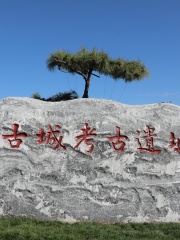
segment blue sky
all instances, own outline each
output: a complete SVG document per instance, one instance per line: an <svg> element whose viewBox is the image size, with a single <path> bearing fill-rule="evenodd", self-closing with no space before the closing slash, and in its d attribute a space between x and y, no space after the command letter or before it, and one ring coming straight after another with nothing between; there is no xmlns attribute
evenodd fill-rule
<svg viewBox="0 0 180 240"><path fill-rule="evenodd" d="M74 53L79 50L81 44L90 50L95 46L99 50L103 49L108 53L111 58L123 57L128 60L135 60L139 59L144 62L151 75L149 79L146 78L140 82L136 81L126 84L123 78L115 82L113 79L102 75L99 78L92 76L89 91L89 98L104 99L115 101L130 105L141 105L172 101L173 104L180 105L180 0L81 0L4 0L0 0L0 33L1 63L0 80L1 86L0 99L8 97L31 97L32 94L38 92L41 97L48 98L60 92L68 91L71 89L76 91L80 98L83 96L85 84L84 80L80 75L74 76L69 74L63 73L58 70L51 72L46 68L46 61L48 57L48 53L53 53L60 49L64 49Z"/></svg>

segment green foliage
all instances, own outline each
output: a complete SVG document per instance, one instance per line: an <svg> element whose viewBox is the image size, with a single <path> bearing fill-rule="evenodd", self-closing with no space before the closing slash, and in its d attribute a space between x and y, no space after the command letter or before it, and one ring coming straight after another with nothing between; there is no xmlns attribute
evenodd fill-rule
<svg viewBox="0 0 180 240"><path fill-rule="evenodd" d="M41 98L38 92L32 95L31 97L37 99L44 101L57 102L71 100L76 99L78 98L78 94L75 91L71 90L70 92L58 93L55 95L49 98L45 99L46 98Z"/></svg>
<svg viewBox="0 0 180 240"><path fill-rule="evenodd" d="M119 59L112 60L107 53L104 52L104 50L99 51L95 48L92 49L92 51L88 51L85 47L81 47L79 51L76 52L76 54L70 53L64 50L59 50L55 53L49 55L51 56L46 60L47 67L50 71L54 71L56 65L61 71L65 71L72 74L77 73L73 69L79 71L87 76L89 71L89 70L96 71L100 74L108 75L114 79L122 78L129 82L133 80L140 80L145 77L149 78L150 74L146 68L144 64L141 64L140 60L136 61L130 61L118 58ZM64 62L57 62L56 56L59 60Z"/></svg>
<svg viewBox="0 0 180 240"><path fill-rule="evenodd" d="M68 223L64 223L60 221L40 220L33 218L21 217L23 218L14 217L8 218L0 217L0 239L3 240L11 239L16 240L34 239L35 240L57 240L61 239L63 240L67 239L72 240L91 240L100 239L104 240L109 239L115 240L136 239L141 239L146 240L150 239L157 240L170 240L180 239L180 223L129 223L125 224L121 223L109 224L105 224L98 222L76 222L72 224Z"/></svg>
<svg viewBox="0 0 180 240"><path fill-rule="evenodd" d="M173 103L170 101L169 103ZM161 103L165 103L165 102L161 102ZM167 102L168 103L168 102Z"/></svg>
<svg viewBox="0 0 180 240"><path fill-rule="evenodd" d="M31 98L40 99L40 96L38 92L36 93L34 93L31 97Z"/></svg>
<svg viewBox="0 0 180 240"><path fill-rule="evenodd" d="M125 82L130 82L134 80L140 81L141 80L145 77L149 78L150 77L150 73L146 69L144 64L141 64L140 60L136 61L127 61L120 59L122 60L116 60L110 61L111 70L111 74L109 75L112 75L113 79L117 79L121 78L125 79Z"/></svg>
<svg viewBox="0 0 180 240"><path fill-rule="evenodd" d="M94 48L91 52L86 50L85 48L81 47L81 50L76 53L77 54L68 53L67 51L63 50L53 54L49 54L52 56L47 60L47 66L49 70L53 70L54 72L55 67L58 66L59 70L65 70L69 73L73 74L77 73L72 69L76 69L78 71L79 71L87 76L88 73L90 69L97 71L102 71L109 72L110 70L108 62L108 55L104 53L104 51L103 50L99 52ZM56 59L57 56L58 57L58 60L65 61L57 64Z"/></svg>

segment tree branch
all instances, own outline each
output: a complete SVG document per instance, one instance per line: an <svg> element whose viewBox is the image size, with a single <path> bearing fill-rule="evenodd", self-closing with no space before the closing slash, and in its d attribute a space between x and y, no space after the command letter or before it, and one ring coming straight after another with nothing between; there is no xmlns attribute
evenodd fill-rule
<svg viewBox="0 0 180 240"><path fill-rule="evenodd" d="M68 61L66 62L61 60L57 60L58 58L59 57L55 57L55 60L56 62L60 62L65 64L69 67L74 71L80 75L82 75L85 79L86 81L86 76L80 72L75 69L70 65L68 63L70 60ZM99 78L101 77L95 74L91 73L93 75ZM72 59L71 59L72 62L74 60ZM63 72L62 69L61 71ZM60 69L59 68L59 70L60 70Z"/></svg>
<svg viewBox="0 0 180 240"><path fill-rule="evenodd" d="M63 63L69 67L75 72L80 75L84 77L83 78L85 79L85 82L87 80L86 76L82 73L78 71L71 66L66 62L61 60L56 60L57 58L56 56L55 61L58 62Z"/></svg>
<svg viewBox="0 0 180 240"><path fill-rule="evenodd" d="M101 77L92 73L91 74L93 75L100 78Z"/></svg>

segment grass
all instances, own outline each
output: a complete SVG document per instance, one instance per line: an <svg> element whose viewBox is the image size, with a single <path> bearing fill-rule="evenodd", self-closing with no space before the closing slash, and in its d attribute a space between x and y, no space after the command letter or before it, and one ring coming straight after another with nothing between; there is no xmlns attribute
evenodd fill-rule
<svg viewBox="0 0 180 240"><path fill-rule="evenodd" d="M59 221L55 221L39 220L33 218L21 217L23 218L13 217L9 218L1 217L0 220L0 240L8 239L9 240L22 240L26 239L31 240L85 240L100 239L104 240L109 239L115 240L134 239L140 239L147 240L145 239L164 240L169 240L180 239L180 223L130 223L126 224L120 223L110 224L106 224L95 222L77 222L72 224L68 223L64 223Z"/></svg>

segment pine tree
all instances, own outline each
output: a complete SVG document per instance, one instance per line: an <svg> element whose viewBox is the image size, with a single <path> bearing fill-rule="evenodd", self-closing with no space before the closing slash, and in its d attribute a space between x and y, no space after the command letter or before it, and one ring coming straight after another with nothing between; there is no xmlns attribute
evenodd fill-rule
<svg viewBox="0 0 180 240"><path fill-rule="evenodd" d="M108 54L104 52L104 50L99 51L95 48L92 49L92 51L87 51L85 47L81 47L79 51L76 52L76 54L70 53L64 50L59 50L55 53L49 55L51 56L46 60L47 67L50 71L54 71L56 65L60 71L74 75L77 74L81 75L85 81L85 86L83 98L88 98L88 93L90 82L91 76L100 77L93 73L93 71L98 72L101 76L101 74L112 77L115 81L119 79L124 79L127 83L135 80L139 81L146 77L149 78L149 73L144 64L142 64L140 60L134 61L129 61L119 57L119 58L114 60L110 58Z"/></svg>

